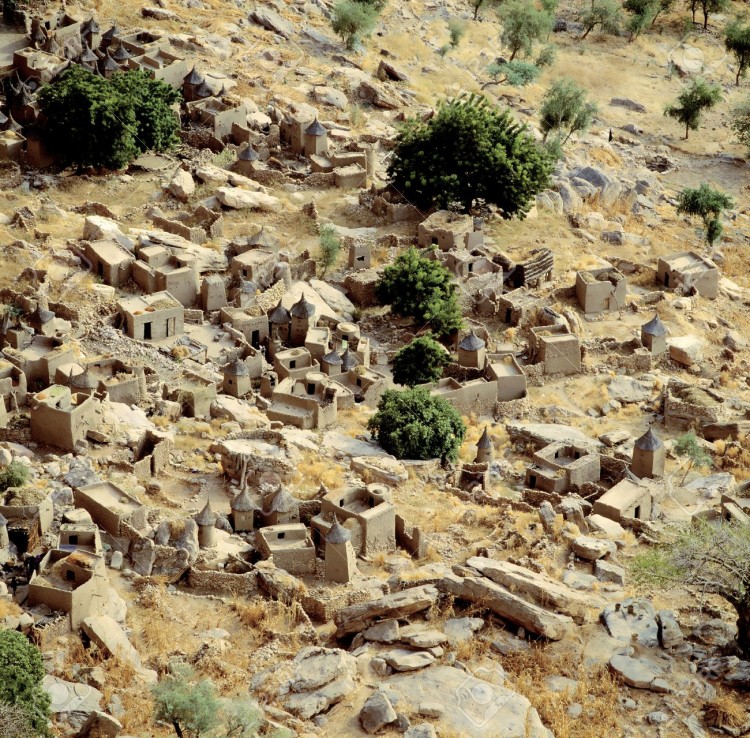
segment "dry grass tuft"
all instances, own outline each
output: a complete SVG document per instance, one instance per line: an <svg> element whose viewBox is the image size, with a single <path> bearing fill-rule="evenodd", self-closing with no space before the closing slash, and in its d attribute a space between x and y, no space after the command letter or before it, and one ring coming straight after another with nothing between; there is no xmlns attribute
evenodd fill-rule
<svg viewBox="0 0 750 738"><path fill-rule="evenodd" d="M248 602L234 601L230 606L232 610L237 616L242 625L248 628L257 629L267 623L270 615L267 601L258 599Z"/></svg>
<svg viewBox="0 0 750 738"><path fill-rule="evenodd" d="M316 494L322 483L330 490L342 489L345 483L344 474L342 467L326 458L322 458L318 452L305 451L302 460L297 467L297 472L294 482L296 486L304 488L295 490L295 496L305 500L304 490L309 490L311 497Z"/></svg>
<svg viewBox="0 0 750 738"><path fill-rule="evenodd" d="M732 729L740 728L745 725L747 718L747 713L745 708L737 701L736 696L724 691L719 691L715 699L703 704L703 719L704 723L707 727L721 729L727 728Z"/></svg>

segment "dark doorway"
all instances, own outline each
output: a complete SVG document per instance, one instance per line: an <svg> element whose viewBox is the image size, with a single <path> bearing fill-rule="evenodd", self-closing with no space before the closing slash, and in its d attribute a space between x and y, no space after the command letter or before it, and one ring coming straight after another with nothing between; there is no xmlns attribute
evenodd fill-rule
<svg viewBox="0 0 750 738"><path fill-rule="evenodd" d="M144 340L151 340L152 336L152 322L148 322L144 324Z"/></svg>

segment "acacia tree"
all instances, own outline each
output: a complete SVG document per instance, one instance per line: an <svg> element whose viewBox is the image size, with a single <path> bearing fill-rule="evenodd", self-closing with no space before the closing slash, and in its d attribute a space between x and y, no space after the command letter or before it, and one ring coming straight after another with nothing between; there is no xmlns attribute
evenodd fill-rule
<svg viewBox="0 0 750 738"><path fill-rule="evenodd" d="M693 24L695 21L696 8L700 6L704 20L703 25L704 30L707 29L709 15L712 13L721 13L728 9L729 5L729 0L688 0L691 7Z"/></svg>
<svg viewBox="0 0 750 738"><path fill-rule="evenodd" d="M735 56L737 67L735 82L738 86L741 77L745 77L747 69L750 64L750 25L746 24L742 24L740 20L736 19L727 28L725 34L725 49Z"/></svg>
<svg viewBox="0 0 750 738"><path fill-rule="evenodd" d="M556 131L562 138L561 143L565 143L573 133L585 131L590 125L598 109L595 103L588 101L586 91L569 78L562 78L555 81L544 95L540 112L540 128L544 136L545 142L550 133Z"/></svg>
<svg viewBox="0 0 750 738"><path fill-rule="evenodd" d="M685 125L685 139L688 139L690 130L698 130L703 111L712 108L722 100L722 93L719 85L709 83L702 79L696 79L691 82L679 95L675 104L667 105L664 111L664 115L675 119Z"/></svg>
<svg viewBox="0 0 750 738"><path fill-rule="evenodd" d="M474 20L478 20L478 15L481 8L489 6L498 4L499 0L470 0L470 4L474 10L474 14L473 16Z"/></svg>
<svg viewBox="0 0 750 738"><path fill-rule="evenodd" d="M377 412L368 422L368 428L385 450L400 459L426 460L434 458L455 461L466 431L466 427L459 413L451 404L439 397L433 397L426 388L415 387L404 391L386 390L379 400Z"/></svg>
<svg viewBox="0 0 750 738"><path fill-rule="evenodd" d="M599 26L604 33L615 34L619 33L620 24L622 16L620 6L615 0L593 0L591 7L584 14L581 18L584 30L581 40L585 39L594 28Z"/></svg>
<svg viewBox="0 0 750 738"><path fill-rule="evenodd" d="M458 330L462 324L462 314L455 295L456 286L451 274L440 262L424 257L414 248L409 248L401 253L394 262L386 267L376 287L377 297L382 303L391 305L392 311L398 315L412 317L419 322L430 326L435 334L441 337L446 337Z"/></svg>
<svg viewBox="0 0 750 738"><path fill-rule="evenodd" d="M681 191L678 197L677 213L701 218L705 227L705 238L708 245L713 245L720 237L723 231L721 216L724 210L733 207L733 200L724 193L711 187L705 183L696 189L685 188ZM690 448L689 438L686 442L686 449ZM694 433L692 437L695 440Z"/></svg>
<svg viewBox="0 0 750 738"><path fill-rule="evenodd" d="M632 572L637 583L664 586L687 585L701 594L715 594L721 596L733 606L737 614L737 645L744 656L750 659L750 526L741 523L720 521L715 525L695 520L691 525L661 544L636 557L632 565Z"/></svg>
<svg viewBox="0 0 750 738"><path fill-rule="evenodd" d="M511 52L509 61L513 61L518 53L522 51L525 56L531 56L535 42L544 40L548 35L554 23L552 16L544 10L538 10L530 3L525 0L508 0L499 7L498 16L503 26L501 41Z"/></svg>
<svg viewBox="0 0 750 738"><path fill-rule="evenodd" d="M373 5L353 0L342 0L334 5L331 16L331 24L333 31L341 37L348 49L353 49L364 38L370 35L375 26L378 15L378 9Z"/></svg>
<svg viewBox="0 0 750 738"><path fill-rule="evenodd" d="M16 631L0 630L0 703L21 708L25 714L35 733L47 735L50 698L42 686L45 670L39 649L28 641L24 635Z"/></svg>
<svg viewBox="0 0 750 738"><path fill-rule="evenodd" d="M427 210L433 207L445 208L456 204L468 211L477 201L495 205L504 219L517 215L523 219L531 206L535 195L547 187L553 164L551 157L536 143L526 127L516 122L507 109L501 110L479 95L472 95L446 101L440 105L435 115L429 120L411 119L400 129L388 171L392 185L417 207Z"/></svg>
<svg viewBox="0 0 750 738"><path fill-rule="evenodd" d="M631 41L639 35L648 26L652 24L658 11L659 5L658 0L625 0L622 8L631 14L626 26L629 33L629 41Z"/></svg>
<svg viewBox="0 0 750 738"><path fill-rule="evenodd" d="M450 361L449 354L443 346L431 337L427 335L415 339L397 352L393 360L393 378L396 383L412 387L416 385L438 380L443 374L443 370Z"/></svg>

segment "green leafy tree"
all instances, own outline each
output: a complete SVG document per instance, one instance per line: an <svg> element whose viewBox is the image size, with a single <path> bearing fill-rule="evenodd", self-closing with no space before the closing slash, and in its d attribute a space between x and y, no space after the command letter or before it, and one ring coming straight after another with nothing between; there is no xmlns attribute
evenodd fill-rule
<svg viewBox="0 0 750 738"><path fill-rule="evenodd" d="M368 428L386 451L400 459L426 460L434 458L455 461L466 431L466 427L458 411L450 404L441 398L432 396L427 389L418 387L402 391L386 390L379 400L377 412L368 422Z"/></svg>
<svg viewBox="0 0 750 738"><path fill-rule="evenodd" d="M0 471L0 491L4 491L12 487L22 487L27 483L30 477L30 469L28 465L16 460L14 460Z"/></svg>
<svg viewBox="0 0 750 738"><path fill-rule="evenodd" d="M370 35L376 24L378 15L378 11L373 5L352 0L341 0L333 6L331 18L332 30L341 37L348 49L352 49L365 38Z"/></svg>
<svg viewBox="0 0 750 738"><path fill-rule="evenodd" d="M579 133L588 129L598 109L595 103L588 101L586 91L569 78L562 78L554 81L543 97L540 113L540 128L546 141L549 134L555 131L560 137L560 143L564 145L573 133Z"/></svg>
<svg viewBox="0 0 750 738"><path fill-rule="evenodd" d="M209 680L193 681L193 671L184 665L174 665L171 673L152 687L155 710L154 719L171 724L178 738L198 738L208 735L220 725L220 703L216 695L214 686Z"/></svg>
<svg viewBox="0 0 750 738"><path fill-rule="evenodd" d="M525 56L531 56L534 43L546 39L554 23L552 16L543 10L539 10L526 0L508 0L498 8L498 16L503 26L501 41L511 52L509 61L513 61L518 53L522 51Z"/></svg>
<svg viewBox="0 0 750 738"><path fill-rule="evenodd" d="M420 323L430 325L434 333L441 337L447 336L459 329L462 323L461 311L456 299L455 290L456 286L449 271L440 262L421 256L416 249L410 248L400 253L394 262L385 268L376 288L378 299L385 304L390 304L393 312L404 317L413 317Z"/></svg>
<svg viewBox="0 0 750 738"><path fill-rule="evenodd" d="M675 444L674 449L675 454L686 459L686 469L680 484L684 484L688 474L693 468L701 468L711 466L712 462L712 458L700 444L694 432L690 431L680 436Z"/></svg>
<svg viewBox="0 0 750 738"><path fill-rule="evenodd" d="M494 63L489 66L487 70L492 80L483 84L482 89L486 88L492 85L506 83L512 86L520 87L528 85L537 79L541 72L540 68L533 63L517 60L510 62Z"/></svg>
<svg viewBox="0 0 750 738"><path fill-rule="evenodd" d="M729 0L697 0L697 4L701 9L703 17L703 27L706 31L708 24L709 14L721 13L727 10L730 6ZM696 5L695 0L690 0L693 17L693 22L695 22Z"/></svg>
<svg viewBox="0 0 750 738"><path fill-rule="evenodd" d="M163 82L149 79L145 72L133 71L116 74L110 81L77 65L73 65L64 71L55 83L45 86L39 96L46 140L51 147L58 152L66 163L115 169L122 168L142 152L149 149L163 150L175 143L179 122L170 105L179 99L179 95Z"/></svg>
<svg viewBox="0 0 750 738"><path fill-rule="evenodd" d="M470 0L470 4L474 10L474 14L473 16L474 20L477 20L480 9L493 5L497 5L500 0Z"/></svg>
<svg viewBox="0 0 750 738"><path fill-rule="evenodd" d="M21 707L36 734L48 735L48 729L50 698L42 686L45 670L39 649L28 641L25 636L16 631L0 630L0 704Z"/></svg>
<svg viewBox="0 0 750 738"><path fill-rule="evenodd" d="M337 235L335 228L330 224L325 224L320 228L319 241L320 250L319 263L322 268L321 277L325 276L329 268L333 267L339 259L341 248L341 242Z"/></svg>
<svg viewBox="0 0 750 738"><path fill-rule="evenodd" d="M585 39L593 29L599 26L602 32L610 34L615 34L619 33L622 17L620 5L614 0L593 0L591 7L582 15L581 22L585 30L580 40Z"/></svg>
<svg viewBox="0 0 750 738"><path fill-rule="evenodd" d="M667 13L671 11L674 5L675 0L659 0L656 6L656 11L653 16L651 24L652 28L654 26L659 15Z"/></svg>
<svg viewBox="0 0 750 738"><path fill-rule="evenodd" d="M676 119L685 126L685 139L688 139L690 130L698 130L702 113L718 104L722 99L722 91L719 85L709 83L701 79L696 79L683 89L677 99L676 104L667 105L663 115Z"/></svg>
<svg viewBox="0 0 750 738"><path fill-rule="evenodd" d="M711 594L719 595L732 605L737 614L737 645L745 658L750 658L750 526L736 522L720 522L716 525L695 520L692 525L635 558L631 566L634 581L640 585L655 585L659 587L686 586L694 588L700 595Z"/></svg>
<svg viewBox="0 0 750 738"><path fill-rule="evenodd" d="M181 99L180 93L162 81L152 79L146 71L134 70L121 74L115 74L110 80L111 85L133 108L136 122L135 141L141 151L149 150L162 151L168 150L179 142L177 134L179 127L179 121L171 107Z"/></svg>
<svg viewBox="0 0 750 738"><path fill-rule="evenodd" d="M639 35L647 27L651 25L658 11L659 4L658 0L626 0L623 4L623 9L630 13L626 26L629 33L629 41L631 41Z"/></svg>
<svg viewBox="0 0 750 738"><path fill-rule="evenodd" d="M396 383L412 387L416 385L438 380L443 374L444 368L450 361L450 357L444 347L430 336L423 336L415 339L397 352L393 360L393 378Z"/></svg>
<svg viewBox="0 0 750 738"><path fill-rule="evenodd" d="M701 218L705 227L705 239L709 245L713 245L720 237L723 231L723 227L721 223L721 217L724 210L733 207L733 202L731 198L722 192L714 189L705 183L696 189L687 188L681 191L678 197L677 213ZM687 444L690 440L690 433L680 439L686 439ZM695 441L694 433L691 440ZM696 443L696 448L702 450ZM694 448L689 445L685 448Z"/></svg>
<svg viewBox="0 0 750 738"><path fill-rule="evenodd" d="M450 46L454 49L458 47L466 32L466 22L462 19L454 18L449 20L448 25L448 29L450 41Z"/></svg>
<svg viewBox="0 0 750 738"><path fill-rule="evenodd" d="M737 137L740 143L747 147L750 153L750 97L732 110L731 127Z"/></svg>
<svg viewBox="0 0 750 738"><path fill-rule="evenodd" d="M468 211L476 201L496 205L504 218L525 217L536 194L546 188L553 165L546 152L536 143L526 127L517 123L508 110L501 110L480 96L473 95L444 102L430 120L411 119L400 129L388 171L392 184L419 208L444 207L458 204Z"/></svg>
<svg viewBox="0 0 750 738"><path fill-rule="evenodd" d="M737 63L737 71L735 81L738 86L741 77L744 78L747 72L747 69L750 64L750 25L744 24L739 20L734 20L727 28L725 34L725 49L734 55Z"/></svg>

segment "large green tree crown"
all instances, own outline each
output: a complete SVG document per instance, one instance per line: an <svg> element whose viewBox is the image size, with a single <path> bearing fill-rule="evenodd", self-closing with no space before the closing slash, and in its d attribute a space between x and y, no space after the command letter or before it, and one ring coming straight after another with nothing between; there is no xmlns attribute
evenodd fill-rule
<svg viewBox="0 0 750 738"><path fill-rule="evenodd" d="M406 122L397 137L396 146L388 170L388 175L394 187L420 209L445 208L456 204L467 210L479 202L496 205L503 218L524 217L530 208L535 195L547 186L553 163L550 155L538 145L524 125L517 123L507 109L501 110L479 95L471 95L445 101L440 104L434 117L428 120L412 119Z"/></svg>

